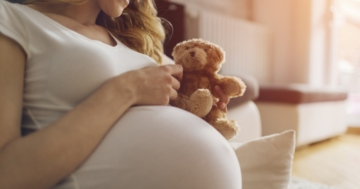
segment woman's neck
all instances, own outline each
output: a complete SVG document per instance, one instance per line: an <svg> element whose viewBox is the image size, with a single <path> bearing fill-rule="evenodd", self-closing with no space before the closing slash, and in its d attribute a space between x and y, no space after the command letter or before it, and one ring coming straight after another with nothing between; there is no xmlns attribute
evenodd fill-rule
<svg viewBox="0 0 360 189"><path fill-rule="evenodd" d="M96 3L95 1L87 1L86 3L81 5L63 4L59 5L59 4L48 5L44 4L29 4L28 6L41 12L45 13L49 13L61 15L72 19L84 25L94 25L96 21L96 19L101 9L100 8Z"/></svg>

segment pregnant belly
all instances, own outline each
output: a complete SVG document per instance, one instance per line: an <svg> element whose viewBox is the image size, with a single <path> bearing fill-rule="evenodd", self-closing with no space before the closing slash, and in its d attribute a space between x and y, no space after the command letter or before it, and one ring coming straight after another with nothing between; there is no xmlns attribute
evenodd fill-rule
<svg viewBox="0 0 360 189"><path fill-rule="evenodd" d="M167 188L178 188L183 184L182 188L187 188L195 182L193 177L202 177L217 169L214 175L218 180L219 174L218 169L226 169L225 177L229 174L240 175L240 169L233 151L223 137L211 126L201 119L192 114L177 108L166 106L141 106L131 108L123 115L109 132L93 153L81 167L69 177L57 186L58 189L67 188L80 188L93 189L103 188L108 189L129 188L162 188L166 185ZM225 167L223 162L217 167L218 162L222 159L227 163L232 162L231 165ZM224 188L219 186L215 183L211 184L217 187ZM211 180L206 182L215 182L215 178ZM189 184L184 180L192 180ZM178 179L182 179L181 184L179 183ZM212 177L210 174L206 180Z"/></svg>

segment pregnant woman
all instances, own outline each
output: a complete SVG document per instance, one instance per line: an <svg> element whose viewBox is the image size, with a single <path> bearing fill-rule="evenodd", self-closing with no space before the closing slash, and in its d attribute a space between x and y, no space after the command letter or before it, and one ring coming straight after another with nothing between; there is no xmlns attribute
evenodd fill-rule
<svg viewBox="0 0 360 189"><path fill-rule="evenodd" d="M185 111L168 106L169 100L176 98L182 75L182 67L174 65L161 65L164 61L161 42L164 38L164 30L158 17L152 0L99 0L29 0L22 4L14 4L0 0L0 189L43 189L48 188L65 189L142 189L146 188L163 189L183 188L210 189L241 189L241 177L240 168L235 154L226 141L220 134L203 120ZM228 99L220 98L219 106L227 104ZM220 88L217 93L223 94Z"/></svg>

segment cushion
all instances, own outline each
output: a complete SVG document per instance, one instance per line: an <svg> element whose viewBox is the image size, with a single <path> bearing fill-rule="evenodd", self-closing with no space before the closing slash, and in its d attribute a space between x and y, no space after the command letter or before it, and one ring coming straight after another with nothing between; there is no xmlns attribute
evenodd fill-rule
<svg viewBox="0 0 360 189"><path fill-rule="evenodd" d="M235 143L231 143L231 144L235 151L241 167L242 177L243 189L286 189L290 180L293 157L295 149L295 131L284 131L286 132L266 136L243 144Z"/></svg>

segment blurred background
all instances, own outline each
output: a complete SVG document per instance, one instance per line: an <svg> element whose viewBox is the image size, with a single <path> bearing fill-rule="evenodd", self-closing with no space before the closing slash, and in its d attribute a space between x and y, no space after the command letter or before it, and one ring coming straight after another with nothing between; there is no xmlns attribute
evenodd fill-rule
<svg viewBox="0 0 360 189"><path fill-rule="evenodd" d="M202 0L156 0L160 18L164 17L172 23L174 32L169 32L168 38L164 43L166 54L170 57L173 48L178 42L193 38L202 38L218 44L226 51L226 62L219 73L226 75L252 75L259 84L259 96L255 101L260 113L262 136L290 129L297 130L297 143L292 175L328 185L314 188L331 188L356 189L360 188L360 34L360 0ZM248 127L252 127L250 122L242 127L242 132L246 134Z"/></svg>
<svg viewBox="0 0 360 189"><path fill-rule="evenodd" d="M209 40L222 46L227 53L226 63L221 71L228 74L237 73L249 73L256 77L260 84L291 84L295 83L306 84L313 86L339 86L344 88L349 92L348 96L347 111L349 125L360 128L360 0L224 0L220 1L214 0L179 0L161 1L157 0L159 14L172 22L174 31L171 41L166 43L166 53L170 58L173 45L183 40L197 37Z"/></svg>

